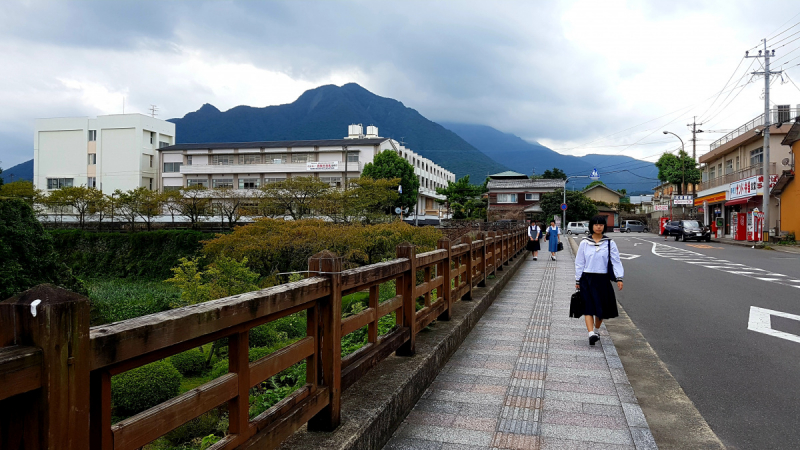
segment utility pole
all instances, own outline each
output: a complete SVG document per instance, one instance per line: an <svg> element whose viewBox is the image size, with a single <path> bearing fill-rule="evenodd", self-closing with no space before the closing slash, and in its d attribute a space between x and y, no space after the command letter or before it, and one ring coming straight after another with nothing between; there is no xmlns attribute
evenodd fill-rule
<svg viewBox="0 0 800 450"><path fill-rule="evenodd" d="M158 109L157 105L151 104L149 109L151 114L151 117L156 117Z"/></svg>
<svg viewBox="0 0 800 450"><path fill-rule="evenodd" d="M696 116L694 116L692 124L686 124L692 127L692 149L693 151L692 156L694 163L694 168L697 168L696 149L696 144L697 140L696 135L698 133L703 133L703 130L698 130L697 127L699 125L704 125L701 123L696 123ZM697 184L693 183L693 191L692 193L696 195L696 185Z"/></svg>
<svg viewBox="0 0 800 450"><path fill-rule="evenodd" d="M754 75L764 75L765 84L764 99L764 127L763 132L764 136L763 153L763 183L762 206L764 217L764 225L766 236L761 238L766 242L769 238L769 213L770 175L769 171L770 163L769 151L770 125L771 127L770 114L769 92L770 86L770 75L783 73L780 71L770 71L770 58L774 56L774 49L770 52L767 48L767 38L763 39L764 45L763 55L761 50L758 55L750 56L748 50L745 55L746 58L759 58L764 57L764 72L753 72Z"/></svg>

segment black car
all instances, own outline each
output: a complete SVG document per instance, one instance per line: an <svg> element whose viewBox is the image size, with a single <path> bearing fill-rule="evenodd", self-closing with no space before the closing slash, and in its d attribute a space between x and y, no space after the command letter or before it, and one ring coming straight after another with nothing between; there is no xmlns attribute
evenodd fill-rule
<svg viewBox="0 0 800 450"><path fill-rule="evenodd" d="M699 224L698 220L678 220L669 222L665 226L664 235L673 236L676 241L685 241L693 239L699 241L703 240L710 243L711 237L711 231L709 227L705 227Z"/></svg>

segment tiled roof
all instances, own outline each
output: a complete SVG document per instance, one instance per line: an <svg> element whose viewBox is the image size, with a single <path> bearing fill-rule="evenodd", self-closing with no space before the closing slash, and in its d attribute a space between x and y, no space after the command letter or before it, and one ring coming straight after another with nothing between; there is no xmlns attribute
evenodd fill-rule
<svg viewBox="0 0 800 450"><path fill-rule="evenodd" d="M490 178L500 177L504 178L513 177L528 177L524 174L512 171L505 171L500 173L489 175Z"/></svg>
<svg viewBox="0 0 800 450"><path fill-rule="evenodd" d="M596 184L598 185L593 186L582 191L584 193L585 193L599 187L603 188L607 190L620 197L624 197L624 195L607 187L607 186L600 184Z"/></svg>
<svg viewBox="0 0 800 450"><path fill-rule="evenodd" d="M564 185L564 181L560 179L513 179L509 180L490 180L487 185L488 190L499 189L545 189L562 188Z"/></svg>
<svg viewBox="0 0 800 450"><path fill-rule="evenodd" d="M388 138L366 138L362 139L338 139L316 140L267 141L241 142L203 143L194 143L178 144L161 148L160 151L185 150L224 149L257 148L271 148L329 146L342 146L346 145L350 146L361 145L378 145L388 140Z"/></svg>

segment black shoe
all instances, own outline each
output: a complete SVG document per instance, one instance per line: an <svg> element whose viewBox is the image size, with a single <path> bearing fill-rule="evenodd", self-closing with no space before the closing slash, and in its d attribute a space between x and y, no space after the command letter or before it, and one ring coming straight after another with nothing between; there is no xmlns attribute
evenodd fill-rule
<svg viewBox="0 0 800 450"><path fill-rule="evenodd" d="M539 259L537 257L533 257L533 261L537 261Z"/></svg>
<svg viewBox="0 0 800 450"><path fill-rule="evenodd" d="M592 346L594 346L596 342L600 340L600 338L598 335L594 334L593 335L589 337L589 344Z"/></svg>

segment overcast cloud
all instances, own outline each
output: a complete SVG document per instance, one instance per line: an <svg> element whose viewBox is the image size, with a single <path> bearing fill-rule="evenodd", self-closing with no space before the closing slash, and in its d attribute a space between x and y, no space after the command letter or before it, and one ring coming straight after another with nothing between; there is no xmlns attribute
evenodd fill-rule
<svg viewBox="0 0 800 450"><path fill-rule="evenodd" d="M160 118L180 117L208 102L223 110L242 104L260 107L294 101L303 91L325 84L358 83L378 95L395 98L433 120L486 124L569 154L620 153L653 161L658 153L676 146L659 132L665 128L689 139L686 127L693 115L701 116L742 59L744 51L800 21L800 8L796 1L684 1L636 2L587 0L566 2L431 1L294 1L288 2L23 1L5 0L0 3L0 105L0 159L4 168L31 159L34 118L122 113L123 98L126 112L146 112L151 104L158 105ZM734 128L763 111L762 80L753 80L724 110L707 112L712 130ZM787 79L774 83L772 97L776 104L800 104L800 90ZM776 61L800 62L800 40L777 43ZM704 134L698 148L702 154L719 134ZM787 75L800 85L800 66L787 69ZM737 81L751 63L759 64L752 59L743 61L733 81ZM772 43L800 30L799 25Z"/></svg>

